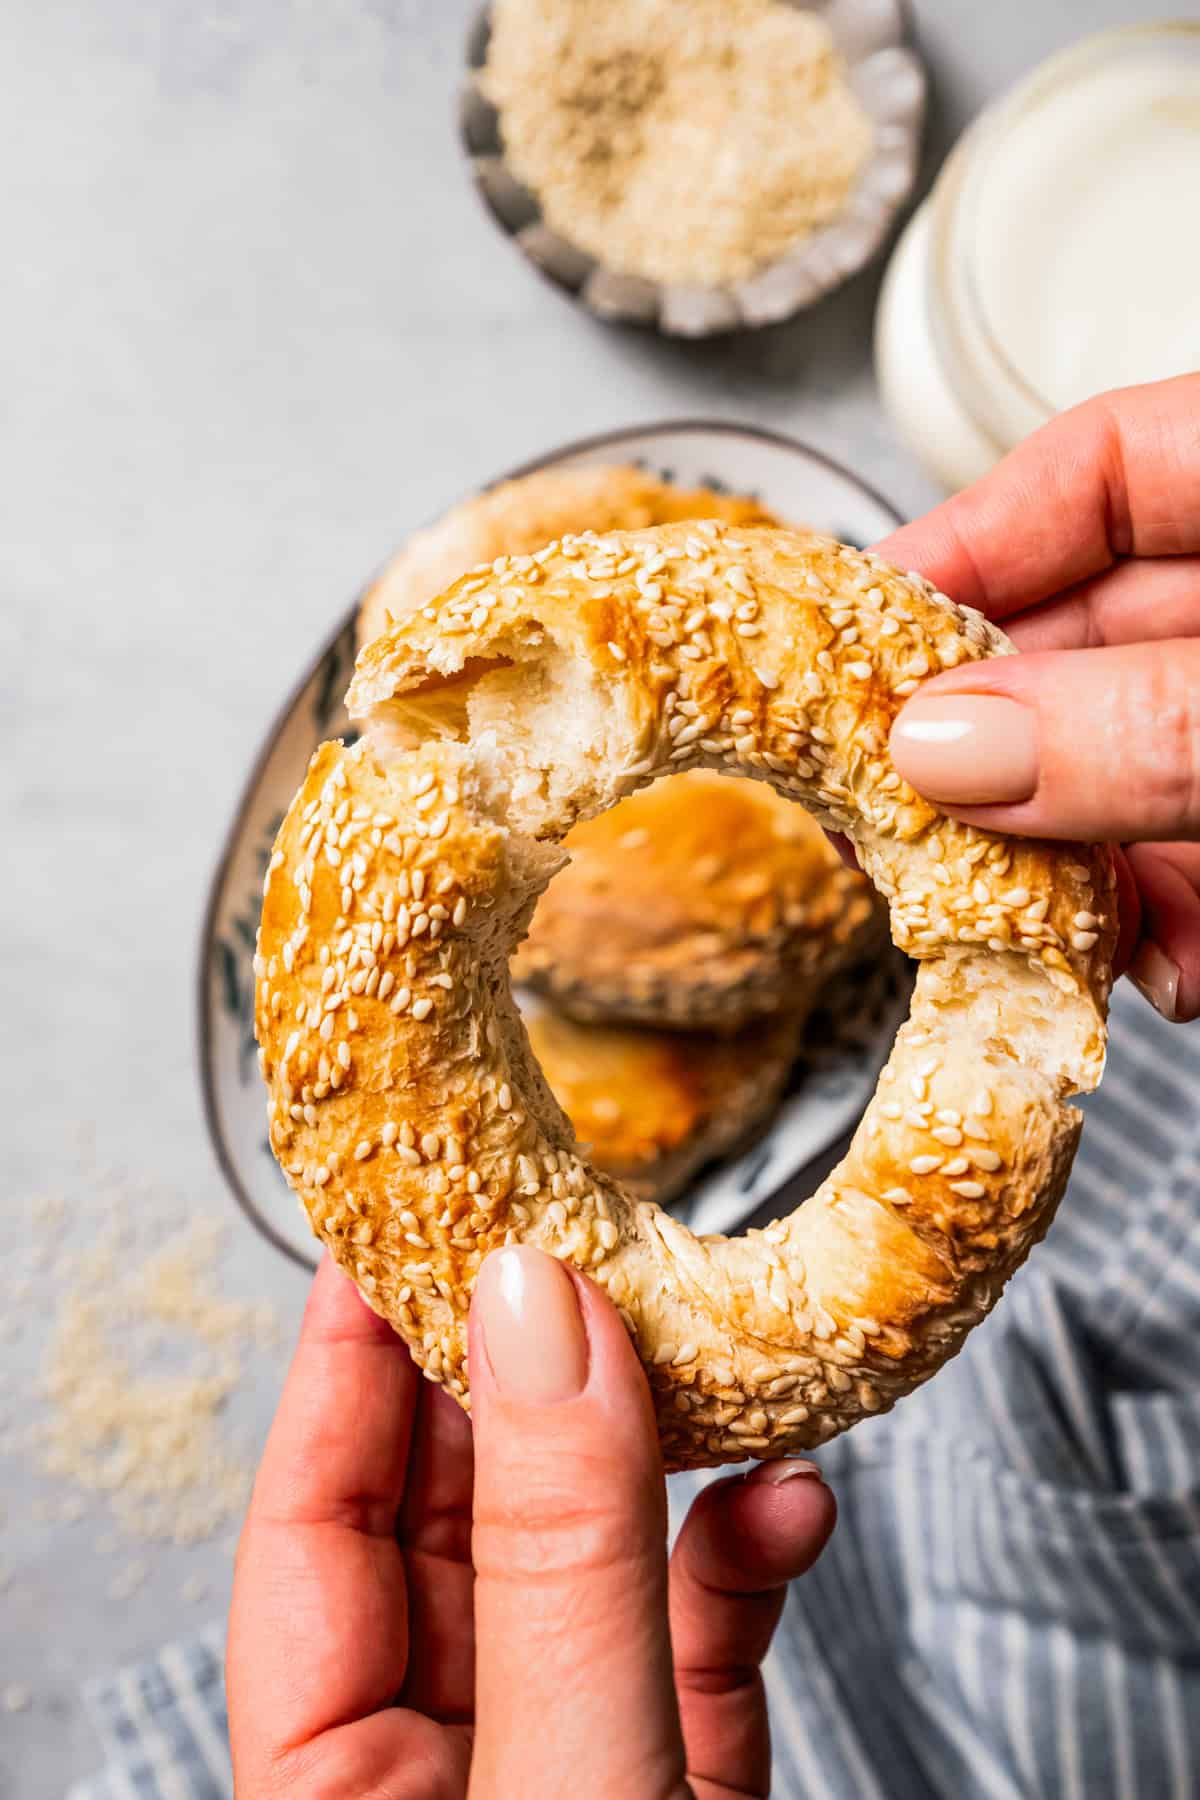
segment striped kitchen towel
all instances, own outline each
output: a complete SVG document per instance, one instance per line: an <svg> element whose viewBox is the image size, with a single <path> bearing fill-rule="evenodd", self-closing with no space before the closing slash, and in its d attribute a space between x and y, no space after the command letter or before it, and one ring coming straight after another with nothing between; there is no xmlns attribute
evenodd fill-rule
<svg viewBox="0 0 1200 1800"><path fill-rule="evenodd" d="M766 1671L779 1800L1194 1800L1200 1795L1200 1027L1166 1027L1124 986L1116 994L1110 1064L1101 1092L1086 1103L1088 1122L1068 1195L1048 1239L955 1361L890 1416L865 1422L819 1455L840 1502L840 1526L819 1565L793 1589ZM218 1628L90 1689L87 1700L109 1760L105 1773L73 1790L73 1800L213 1800L231 1794ZM677 1524L701 1476L672 1481L672 1520Z"/></svg>
<svg viewBox="0 0 1200 1800"><path fill-rule="evenodd" d="M85 1704L107 1758L101 1773L72 1787L66 1800L230 1800L233 1792L223 1671L224 1623L214 1623L195 1637L168 1647L145 1662L87 1684L84 1691Z"/></svg>

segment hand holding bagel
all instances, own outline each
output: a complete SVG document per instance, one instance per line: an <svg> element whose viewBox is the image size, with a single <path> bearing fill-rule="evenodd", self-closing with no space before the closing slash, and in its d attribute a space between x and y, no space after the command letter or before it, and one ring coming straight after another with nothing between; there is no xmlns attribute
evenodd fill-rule
<svg viewBox="0 0 1200 1800"><path fill-rule="evenodd" d="M472 1421L439 1389L421 1381L404 1345L325 1258L314 1283L291 1373L263 1458L238 1553L226 1672L236 1791L243 1800L390 1797L407 1800L545 1800L565 1794L718 1798L770 1791L770 1748L760 1664L782 1610L786 1583L813 1563L833 1527L835 1500L810 1463L787 1461L712 1483L694 1503L667 1559L665 1497L652 1410L632 1347L614 1310L595 1286L535 1251L515 1247L492 1257L479 1284L471 1321Z"/></svg>
<svg viewBox="0 0 1200 1800"><path fill-rule="evenodd" d="M900 715L890 743L897 767L926 796L952 814L1001 832L1121 841L1122 943L1118 960L1165 1018L1183 1021L1200 1015L1200 374L1098 396L1048 424L983 480L880 545L881 554L915 565L959 598L1001 621L1022 654L1016 659L957 669L925 684Z"/></svg>
<svg viewBox="0 0 1200 1800"><path fill-rule="evenodd" d="M322 1783L322 1790L445 1793L559 1792L586 1769L594 1791L631 1792L638 1784L622 1757L627 1747L649 1751L664 1791L769 1792L765 1720L758 1678L744 1679L761 1657L780 1606L780 1583L809 1565L829 1530L833 1504L820 1482L784 1478L795 1465L769 1462L750 1479L716 1482L692 1511L666 1579L661 1559L662 1495L643 1380L615 1315L595 1287L561 1269L539 1278L529 1266L547 1267L534 1251L510 1247L494 1260L478 1283L470 1342L475 1399L475 1432L445 1393L419 1383L406 1350L327 1264L318 1278L291 1380L268 1447L239 1556L228 1670L232 1731L239 1790L262 1796ZM1135 841L1129 860L1140 887L1147 929L1133 971L1164 1010L1184 1016L1199 1006L1200 904L1192 862L1198 824L1189 804L1189 774L1200 743L1188 709L1195 682L1176 687L1172 664L1186 670L1197 626L1189 598L1195 589L1200 448L1194 426L1200 381L1193 378L1094 402L1050 426L986 481L883 546L893 559L919 566L950 590L1006 618L1015 640L1036 654L1018 659L986 660L977 652L996 643L971 622L960 628L958 660L943 672L931 657L927 677L899 673L879 710L879 725L898 766L880 781L893 796L910 781L950 813L983 806L970 822L984 827L981 888L1005 855L1028 861L1004 873L1027 960L1072 932L1081 940L1059 951L1079 992L1056 988L1068 1011L1100 1018L1106 986L1104 960L1113 936L1111 889L1081 917L1064 915L1058 896L1086 873L1104 878L1104 858L1066 846L1054 856L1042 845L1006 844L992 863L991 833L1002 830L1072 836L1081 805L1101 806L1086 816L1099 836L1116 831ZM977 726L968 712L951 713L951 759L935 759L940 733L908 730L950 700L985 693L1027 708L1034 728L1033 794L1026 799L954 784L955 760L964 765ZM917 1063L876 1104L881 1137L899 1123L916 1133L919 1121L963 1142L939 1141L938 1193L975 1178L951 1173L965 1149L982 1149L984 1164L1009 1152L971 1133L996 1114L996 1108L941 1106L943 1070ZM933 1207L920 1175L918 1242L945 1270L958 1271L969 1257L989 1282L1004 1259L986 1232L1006 1215L992 1188L981 1201L958 1195L982 1227L973 1243L947 1201ZM979 922L952 873L958 830L939 825L941 860L922 918L938 925L947 944L959 920L967 930L956 958L978 970L979 945L969 934ZM346 1068L323 1033L319 1009L316 1031L326 1062L297 1040L291 1064L299 1077L301 1054L310 1058L287 1114L291 1122L321 1121L323 1103L345 1085ZM347 872L348 907L367 892L370 860L341 830L367 802L342 796L329 813L336 833L323 867ZM415 1037L368 1062L360 1077L394 1105L392 1078L409 1070L423 1083L430 1069ZM386 976L354 948L375 938L375 920L343 950L355 1009L367 1016L363 995L377 1000ZM410 876L404 916L408 944L422 945L440 942L448 925L425 899ZM557 1334L571 1313L556 1306L552 1278L569 1283L579 1298L590 1348L586 1362ZM263 965L270 1011L284 965L280 919L273 915ZM441 690L441 719L454 715L463 691L443 672L409 703L419 711ZM586 1702L614 1680L630 1730L618 1732ZM484 1514L479 1575L473 1574L466 1547L474 1452L476 1509ZM1020 1101L1000 1107L1015 1133L1024 1102L1037 1131L1044 1116L1035 1073ZM908 943L936 967L947 955L919 941L922 915L901 914ZM854 836L865 862L876 871L913 853L870 849L861 825ZM547 1396L545 1380L587 1368L582 1390L564 1399ZM835 825L856 825L831 786L818 810ZM1073 1126L1051 1108L1048 1133L1067 1159ZM406 1167L428 1167L427 1182L458 1179L441 1158L426 1165L424 1148ZM397 739L418 721L387 719L385 704L379 719L380 740ZM321 787L306 790L298 833L318 819ZM962 1019L953 1034L955 1057L973 1054L978 1041ZM337 991L337 944L346 939L347 922L323 964L316 944L317 968L334 970L325 999ZM852 1183L847 1201L834 1193L833 1216L865 1206L861 1189ZM527 1380L544 1383L536 1395L520 1393L522 1352L532 1349ZM1035 997L1058 965L1053 959L1028 973ZM1095 1078L1098 1037L1079 1057L1087 1081ZM518 850L537 861L547 850L525 832ZM963 999L962 1008L991 1003L986 982ZM308 947L291 948L288 976L307 965ZM711 1274L699 1245L683 1273ZM484 815L495 829L496 787L482 793ZM1137 937L1136 898L1123 921L1123 937ZM665 1643L668 1610L675 1658L674 1693ZM399 915L393 898L391 924L380 918L377 955ZM917 822L916 844L929 835L920 806L903 823ZM374 811L361 812L356 826L384 833ZM1062 699L1067 689L1094 696L1083 710ZM335 1243L343 1262L355 1256L348 1230ZM441 842L441 826L433 835L413 833L422 850ZM1044 1225L1052 1202L1052 1198L1030 1222L1030 1237ZM1011 1080L1015 1068L989 1039L984 1060L999 1054ZM338 1158L336 1120L327 1119L325 1138ZM287 1021L288 1032L307 1026L313 1004L307 1001L302 1018ZM1076 747L1068 756L1059 729L1068 720ZM306 1192L309 1203L334 1181L317 1179ZM1025 868L1045 877L1046 889L1037 896ZM554 1170L567 1184L575 1167L568 1150L565 1165ZM945 613L938 610L933 642L943 642ZM615 1559L592 1553L614 1543L624 1548ZM417 817L438 816L441 802L426 802ZM1007 948L989 951L1012 974ZM519 1665L523 1679L515 1684L502 1673ZM464 1077L467 1065L455 1065L449 1084ZM835 629L863 633L853 618ZM951 1314L941 1328L951 1334L960 1326ZM897 691L912 680L920 699ZM849 1234L841 1239L848 1257L856 1245ZM288 861L285 845L271 887ZM1144 706L1146 692L1169 703ZM910 1240L898 1233L897 1249L907 1253ZM965 846L974 855L980 837L967 837ZM455 907L440 901L452 927ZM605 1206L613 1204L613 1190L603 1187ZM611 1585L593 1567L607 1566ZM909 651L910 665L928 651ZM1162 830L1181 842L1160 842ZM516 1492L520 1507L503 1504Z"/></svg>

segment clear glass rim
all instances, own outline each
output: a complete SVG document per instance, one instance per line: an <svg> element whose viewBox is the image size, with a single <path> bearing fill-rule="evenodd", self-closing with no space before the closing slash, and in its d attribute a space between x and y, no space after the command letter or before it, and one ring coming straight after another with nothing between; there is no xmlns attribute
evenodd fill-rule
<svg viewBox="0 0 1200 1800"><path fill-rule="evenodd" d="M1090 35L1045 59L983 112L961 137L944 166L933 193L931 244L931 318L941 348L956 369L967 374L969 391L959 397L981 430L1008 449L1012 435L973 391L978 386L977 359L964 347L962 326L955 316L953 269L962 270L961 286L972 332L990 359L987 372L1013 401L1044 424L1059 410L1013 360L992 326L979 284L970 224L970 200L1010 133L1050 98L1092 69L1158 42L1184 41L1200 55L1200 20L1163 19L1113 27Z"/></svg>

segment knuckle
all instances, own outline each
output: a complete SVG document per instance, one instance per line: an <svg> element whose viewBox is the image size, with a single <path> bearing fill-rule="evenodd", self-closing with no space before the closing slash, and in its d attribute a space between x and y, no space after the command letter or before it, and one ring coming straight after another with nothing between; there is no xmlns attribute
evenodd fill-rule
<svg viewBox="0 0 1200 1800"><path fill-rule="evenodd" d="M732 1696L747 1697L756 1703L763 1698L763 1686L760 1668L757 1664L737 1663L724 1666L676 1666L675 1673L677 1689L681 1692L705 1699L725 1699Z"/></svg>
<svg viewBox="0 0 1200 1800"><path fill-rule="evenodd" d="M577 1484L568 1489L555 1482L532 1483L478 1506L474 1523L473 1558L478 1578L510 1581L551 1582L600 1575L645 1562L663 1547L663 1536L648 1527L645 1508L627 1507L603 1491L592 1491L577 1470Z"/></svg>
<svg viewBox="0 0 1200 1800"><path fill-rule="evenodd" d="M273 1800L277 1796L302 1794L305 1800L351 1800L362 1793L364 1773L354 1744L335 1735L331 1738L280 1749L272 1757L270 1767L260 1773L261 1784L253 1789L263 1800Z"/></svg>
<svg viewBox="0 0 1200 1800"><path fill-rule="evenodd" d="M1200 824L1200 682L1189 658L1164 653L1150 659L1132 719L1131 761L1136 793L1145 815L1144 836L1190 830Z"/></svg>

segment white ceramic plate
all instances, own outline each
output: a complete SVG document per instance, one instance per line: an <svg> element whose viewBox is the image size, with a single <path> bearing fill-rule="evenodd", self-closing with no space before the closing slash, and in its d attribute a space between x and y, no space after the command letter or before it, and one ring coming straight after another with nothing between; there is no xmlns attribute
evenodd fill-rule
<svg viewBox="0 0 1200 1800"><path fill-rule="evenodd" d="M220 1163L237 1200L259 1229L289 1257L315 1267L316 1253L309 1226L268 1150L264 1093L257 1069L253 1031L253 952L264 871L277 828L315 748L328 737L354 735L341 703L353 664L355 601L272 726L244 786L213 880L203 929L198 976L199 1064L207 1120ZM907 1003L906 967L891 952L870 969L842 984L812 1041L812 1049L771 1126L750 1150L714 1168L676 1210L703 1231L734 1229L839 1139L863 1111ZM618 431L566 446L502 478L547 466L637 462L683 485L705 485L755 494L779 515L866 547L900 523L894 510L865 484L821 454L781 435L720 423L682 422Z"/></svg>

